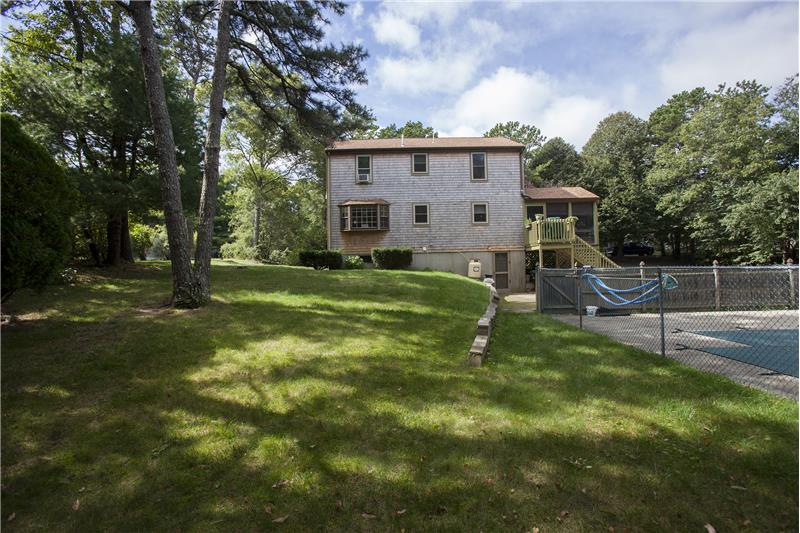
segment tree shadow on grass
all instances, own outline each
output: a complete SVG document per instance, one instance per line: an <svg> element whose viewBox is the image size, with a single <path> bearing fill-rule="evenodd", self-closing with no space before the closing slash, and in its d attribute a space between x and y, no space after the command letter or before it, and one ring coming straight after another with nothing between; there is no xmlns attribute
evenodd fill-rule
<svg viewBox="0 0 800 533"><path fill-rule="evenodd" d="M3 339L4 509L18 514L8 529L259 530L523 530L534 526L576 531L626 527L639 530L701 528L707 521L722 529L737 529L749 518L756 529L796 529L797 492L796 427L784 418L767 416L769 398L669 362L631 360L631 351L585 333L551 329L530 316L499 316L489 366L473 370L463 364L475 320L485 304L482 290L461 290L443 301L430 301L430 291L408 287L406 297L363 284L347 297L329 276L284 281L284 292L315 298L232 297L257 282L269 294L276 277L231 271L245 279L220 279L220 303L198 311L171 316L121 315L115 324L50 319L50 327L73 333L47 346L15 333ZM730 400L744 397L752 411ZM382 310L374 306L399 298Z"/></svg>

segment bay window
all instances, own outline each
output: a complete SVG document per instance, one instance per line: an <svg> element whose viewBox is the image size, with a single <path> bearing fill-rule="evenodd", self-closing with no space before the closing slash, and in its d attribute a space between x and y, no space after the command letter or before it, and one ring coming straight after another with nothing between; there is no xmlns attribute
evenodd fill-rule
<svg viewBox="0 0 800 533"><path fill-rule="evenodd" d="M340 211L341 231L389 230L389 205L384 203L353 202L340 205Z"/></svg>

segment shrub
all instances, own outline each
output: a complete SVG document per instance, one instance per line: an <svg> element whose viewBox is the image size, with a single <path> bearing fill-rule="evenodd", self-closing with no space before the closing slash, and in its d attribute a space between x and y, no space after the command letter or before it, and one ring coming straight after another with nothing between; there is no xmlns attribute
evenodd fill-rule
<svg viewBox="0 0 800 533"><path fill-rule="evenodd" d="M383 269L407 269L411 264L413 256L413 252L411 248L392 247L384 247L382 248L376 248L372 249L372 259L377 267Z"/></svg>
<svg viewBox="0 0 800 533"><path fill-rule="evenodd" d="M299 253L299 261L301 265L311 267L318 270L323 269L333 270L342 268L342 254L336 250L307 250Z"/></svg>
<svg viewBox="0 0 800 533"><path fill-rule="evenodd" d="M139 260L147 260L147 251L152 247L154 237L157 232L157 229L141 223L131 222L129 228L130 235L133 251Z"/></svg>
<svg viewBox="0 0 800 533"><path fill-rule="evenodd" d="M2 162L0 172L2 179L2 299L9 297L15 290L25 287L38 288L53 282L64 266L71 253L73 233L70 219L76 202L76 191L74 185L68 181L63 171L45 149L24 133L16 119L9 114L1 114L0 118Z"/></svg>
<svg viewBox="0 0 800 533"><path fill-rule="evenodd" d="M364 260L359 256L347 256L344 261L344 265L345 269L364 269Z"/></svg>
<svg viewBox="0 0 800 533"><path fill-rule="evenodd" d="M282 250L278 249L270 251L266 260L268 264L284 265L289 264L290 260L290 250L286 248Z"/></svg>

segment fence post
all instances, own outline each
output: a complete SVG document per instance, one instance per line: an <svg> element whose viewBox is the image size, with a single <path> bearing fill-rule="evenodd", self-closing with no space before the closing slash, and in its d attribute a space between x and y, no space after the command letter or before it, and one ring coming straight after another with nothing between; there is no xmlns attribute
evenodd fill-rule
<svg viewBox="0 0 800 533"><path fill-rule="evenodd" d="M639 262L640 272L640 276L641 284L645 284L645 261L643 260ZM643 303L641 305L641 310L645 312L646 305L647 304Z"/></svg>
<svg viewBox="0 0 800 533"><path fill-rule="evenodd" d="M794 262L792 258L788 258L786 262L789 268L788 269L790 289L790 309L794 309L798 303L797 299L795 295L796 289L795 279L793 265L794 267Z"/></svg>
<svg viewBox="0 0 800 533"><path fill-rule="evenodd" d="M721 292L719 280L719 261L715 259L713 262L714 289L715 291L715 309L719 312L721 305Z"/></svg>
<svg viewBox="0 0 800 533"><path fill-rule="evenodd" d="M577 298L576 298L578 310L579 320L579 328L583 330L583 316L582 293L582 276L578 274L577 262L575 268L577 291Z"/></svg>
<svg viewBox="0 0 800 533"><path fill-rule="evenodd" d="M661 355L665 357L665 327L664 304L664 295L662 273L660 266L657 270L658 280L658 284L660 325L660 343Z"/></svg>
<svg viewBox="0 0 800 533"><path fill-rule="evenodd" d="M535 279L536 301L537 312L542 313L542 301L543 289L541 271L541 264L538 264L536 270Z"/></svg>

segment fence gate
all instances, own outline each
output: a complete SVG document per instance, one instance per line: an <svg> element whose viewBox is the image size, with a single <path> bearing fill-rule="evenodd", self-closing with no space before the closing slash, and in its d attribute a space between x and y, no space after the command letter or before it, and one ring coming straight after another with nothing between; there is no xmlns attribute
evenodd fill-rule
<svg viewBox="0 0 800 533"><path fill-rule="evenodd" d="M577 292L576 275L574 269L539 269L537 273L538 279L536 284L537 292L536 298L539 306L539 311L543 312L573 310L577 311Z"/></svg>

